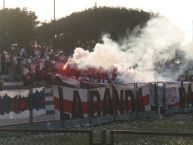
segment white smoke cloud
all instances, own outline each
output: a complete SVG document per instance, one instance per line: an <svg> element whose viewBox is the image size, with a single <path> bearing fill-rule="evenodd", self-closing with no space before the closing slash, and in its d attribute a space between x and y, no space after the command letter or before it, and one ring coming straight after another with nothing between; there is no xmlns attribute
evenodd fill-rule
<svg viewBox="0 0 193 145"><path fill-rule="evenodd" d="M111 40L109 35L103 36L103 43L97 43L95 47L92 52L90 52L81 48L76 48L72 57L69 61L71 63L75 63L79 67L90 67L103 68L107 69L116 66L118 69L119 74L118 78L126 83L136 81L150 82L151 81L168 81L175 80L187 64L184 61L184 65L178 71L174 73L174 70L176 70L175 65L169 64L171 69L169 71L162 67L160 67L161 63L164 63L171 60L176 56L176 51L187 53L186 58L191 59L192 53L189 46L184 45L184 41L183 34L180 29L171 23L168 19L162 17L158 17L152 19L148 21L146 25L143 29L139 29L137 26L136 29L124 39L118 43Z"/></svg>

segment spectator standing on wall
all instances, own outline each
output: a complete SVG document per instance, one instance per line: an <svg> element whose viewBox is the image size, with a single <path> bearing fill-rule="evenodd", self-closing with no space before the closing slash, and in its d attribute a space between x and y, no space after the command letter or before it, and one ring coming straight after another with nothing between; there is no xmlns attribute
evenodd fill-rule
<svg viewBox="0 0 193 145"><path fill-rule="evenodd" d="M1 74L4 75L5 73L5 54L6 53L2 52L1 57Z"/></svg>
<svg viewBox="0 0 193 145"><path fill-rule="evenodd" d="M23 85L26 86L28 85L28 80L29 68L28 70L27 65L24 65L23 70Z"/></svg>
<svg viewBox="0 0 193 145"><path fill-rule="evenodd" d="M5 52L5 74L8 74L8 72L10 65L10 57L8 52Z"/></svg>

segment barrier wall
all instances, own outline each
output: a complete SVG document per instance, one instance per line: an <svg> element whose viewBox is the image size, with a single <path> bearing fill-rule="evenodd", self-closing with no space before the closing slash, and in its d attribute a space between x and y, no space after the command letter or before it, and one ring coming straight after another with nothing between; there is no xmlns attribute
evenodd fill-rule
<svg viewBox="0 0 193 145"><path fill-rule="evenodd" d="M136 83L121 85L121 84L101 86L97 85L97 87L87 88L80 88L53 85L53 92L55 108L55 119L73 119L87 117L98 117L103 116L127 114L131 112L137 112L154 111L158 113L158 114L166 112L166 110L177 109L183 108L192 107L193 101L192 82L183 82L185 83L177 82L157 82L153 83Z"/></svg>
<svg viewBox="0 0 193 145"><path fill-rule="evenodd" d="M92 122L94 122L100 118L106 120L105 117L110 117L112 121L117 119L120 120L128 120L128 118L138 118L143 116L143 114L148 114L147 117L151 114L172 114L182 112L189 112L193 111L192 107L193 101L193 94L192 90L193 84L192 82L186 82L182 83L178 82L155 82L151 83L140 83L122 84L110 85L112 84L101 85L97 84L95 88L93 83L91 88L88 84L87 87L79 87L68 87L64 85L53 85L52 88L47 88L43 87L35 88L22 89L4 90L0 91L0 125L9 124L17 124L56 120L66 120L71 119L75 120L83 118L87 119Z"/></svg>
<svg viewBox="0 0 193 145"><path fill-rule="evenodd" d="M37 88L32 88L20 89L16 89L8 90L10 89L0 91L0 118L1 120L0 125L4 124L15 123L27 123L33 120L34 117L37 117L46 114L45 106L45 102L44 87L41 87Z"/></svg>
<svg viewBox="0 0 193 145"><path fill-rule="evenodd" d="M149 84L146 84L136 88L134 84L128 84L126 85L111 85L104 87L105 86L94 88L88 89L67 87L65 86L58 86L54 85L53 88L53 92L55 107L55 119L71 119L87 117L93 117L106 116L111 115L126 114L130 112L139 112L148 111L151 109L150 105Z"/></svg>
<svg viewBox="0 0 193 145"><path fill-rule="evenodd" d="M151 86L150 89L151 103L151 107L153 111L158 111L158 113L163 113L167 110L177 109L177 110L186 108L191 107L192 107L193 101L193 93L192 91L193 87L193 83L191 82L160 82L157 83L153 85L149 85Z"/></svg>

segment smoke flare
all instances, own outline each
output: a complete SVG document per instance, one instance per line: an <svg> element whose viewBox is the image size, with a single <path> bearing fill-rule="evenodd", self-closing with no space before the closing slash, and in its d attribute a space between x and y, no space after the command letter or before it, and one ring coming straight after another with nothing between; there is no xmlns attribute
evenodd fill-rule
<svg viewBox="0 0 193 145"><path fill-rule="evenodd" d="M118 79L126 83L130 82L139 81L143 82L160 81L173 81L177 79L180 74L184 71L187 66L188 62L191 58L191 47L187 45L184 45L184 41L183 32L177 27L171 23L168 19L161 17L156 17L148 21L145 27L141 29L137 27L125 38L118 42L113 41L108 34L104 35L102 39L104 43L97 43L95 47L92 52L90 52L81 48L76 48L72 57L68 61L69 64L76 64L77 67L84 69L88 67L101 68L109 70L113 67L117 68L119 73L118 75ZM176 59L180 59L180 66L177 62Z"/></svg>

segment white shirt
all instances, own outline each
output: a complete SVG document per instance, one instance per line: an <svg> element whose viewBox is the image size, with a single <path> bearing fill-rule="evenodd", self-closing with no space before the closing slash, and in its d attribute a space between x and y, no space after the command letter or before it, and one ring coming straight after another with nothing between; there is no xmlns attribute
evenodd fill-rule
<svg viewBox="0 0 193 145"><path fill-rule="evenodd" d="M24 67L23 71L23 75L26 76L27 76L27 75L29 72L28 68Z"/></svg>

